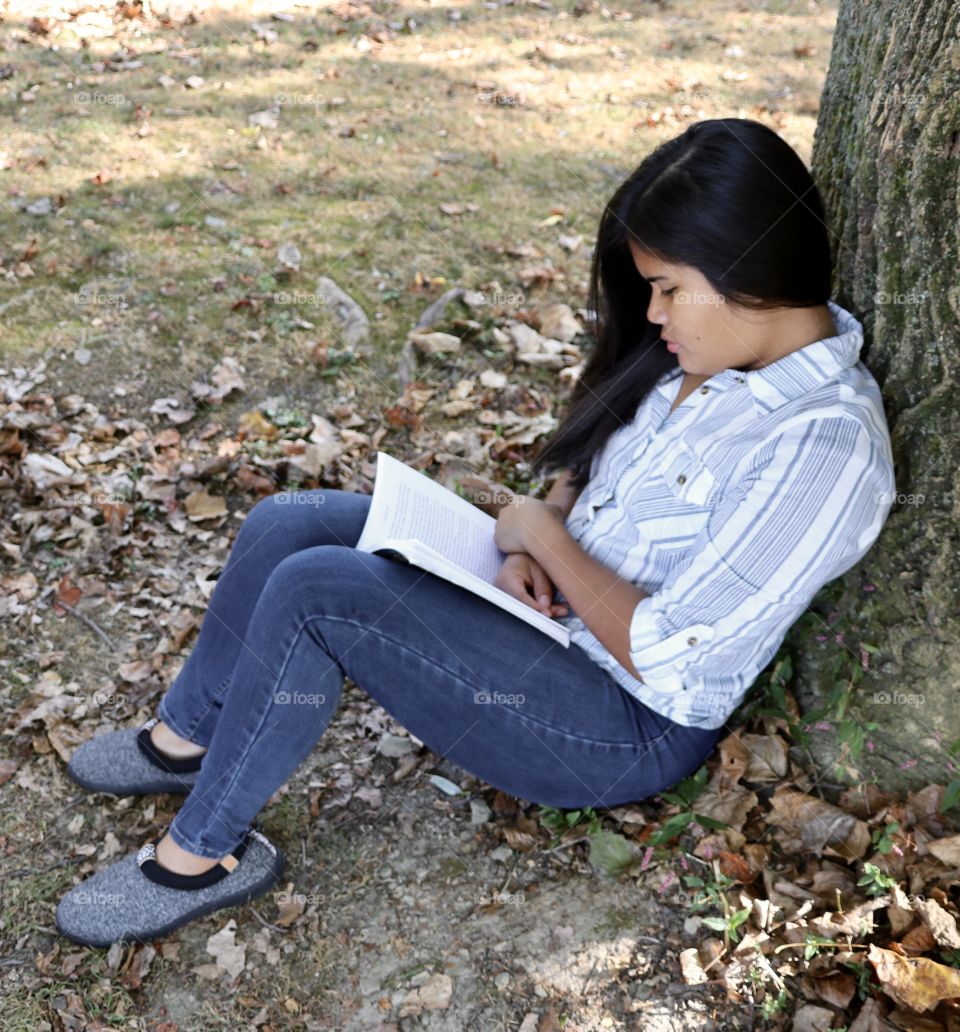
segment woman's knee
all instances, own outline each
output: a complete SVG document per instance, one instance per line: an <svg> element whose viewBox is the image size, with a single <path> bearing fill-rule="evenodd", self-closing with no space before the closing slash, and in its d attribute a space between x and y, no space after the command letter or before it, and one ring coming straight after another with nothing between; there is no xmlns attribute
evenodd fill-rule
<svg viewBox="0 0 960 1032"><path fill-rule="evenodd" d="M367 553L357 553L354 547L336 544L325 544L299 549L284 557L274 568L265 587L273 597L287 605L298 599L314 598L333 602L369 590L372 586L363 561Z"/></svg>

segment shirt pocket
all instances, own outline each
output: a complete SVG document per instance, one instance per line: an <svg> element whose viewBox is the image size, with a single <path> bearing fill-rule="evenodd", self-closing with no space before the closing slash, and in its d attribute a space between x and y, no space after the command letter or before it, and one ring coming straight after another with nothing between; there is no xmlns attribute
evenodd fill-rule
<svg viewBox="0 0 960 1032"><path fill-rule="evenodd" d="M716 502L718 484L715 475L700 456L680 440L658 463L657 473L678 507L678 513L688 513L692 516L698 513L709 514Z"/></svg>

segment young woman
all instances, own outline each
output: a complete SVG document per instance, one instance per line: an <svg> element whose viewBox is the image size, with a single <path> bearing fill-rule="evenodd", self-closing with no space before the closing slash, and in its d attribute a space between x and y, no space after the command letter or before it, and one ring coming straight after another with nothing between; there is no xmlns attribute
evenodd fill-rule
<svg viewBox="0 0 960 1032"><path fill-rule="evenodd" d="M167 791L190 792L164 835L70 890L57 906L57 927L74 941L92 945L154 938L215 909L256 898L278 881L284 855L255 825L256 814L303 762L335 715L345 674L430 748L508 794L554 807L608 807L653 796L700 767L727 729L726 721L819 588L854 565L874 543L892 503L894 486L889 436L878 386L859 359L861 323L830 299L830 246L819 194L801 159L775 132L752 120L701 121L651 153L616 191L602 213L591 272L594 345L562 423L535 460L534 472L560 471L545 499L518 497L497 514L496 542L507 555L497 583L570 626L572 642L567 650L494 605L422 570L355 550L370 496L329 489L276 494L256 504L245 519L213 594L195 648L147 725L97 736L77 750L68 768L75 779L90 789L121 794Z"/></svg>

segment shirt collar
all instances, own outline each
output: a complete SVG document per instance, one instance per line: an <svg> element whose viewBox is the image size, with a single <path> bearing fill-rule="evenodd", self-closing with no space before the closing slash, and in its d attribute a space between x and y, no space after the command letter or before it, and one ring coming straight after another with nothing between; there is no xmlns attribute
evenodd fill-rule
<svg viewBox="0 0 960 1032"><path fill-rule="evenodd" d="M738 371L752 391L755 403L763 411L769 411L813 390L857 362L863 342L863 326L850 312L828 299L827 305L838 331L836 335L821 339L796 350L767 365L755 370Z"/></svg>
<svg viewBox="0 0 960 1032"><path fill-rule="evenodd" d="M755 370L726 369L711 377L710 384L716 391L723 391L745 381L751 391L755 405L760 412L767 412L809 392L857 362L863 342L863 326L850 312L828 299L827 305L838 331L836 335L821 339L789 353L774 362ZM671 370L657 383L657 389L667 398L677 393L669 386L678 374L678 370Z"/></svg>

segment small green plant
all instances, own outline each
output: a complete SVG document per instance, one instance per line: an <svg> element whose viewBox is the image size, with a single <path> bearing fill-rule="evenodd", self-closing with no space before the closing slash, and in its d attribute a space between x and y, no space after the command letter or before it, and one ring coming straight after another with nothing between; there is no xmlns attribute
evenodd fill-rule
<svg viewBox="0 0 960 1032"><path fill-rule="evenodd" d="M740 941L740 928L750 916L752 908L748 907L736 910L731 907L726 894L736 883L736 880L720 872L718 861L714 860L712 867L712 877L702 878L697 875L684 875L681 879L686 886L694 890L694 895L690 905L694 913L708 909L715 909L721 911L721 915L702 918L703 924L716 931L723 932L725 943Z"/></svg>
<svg viewBox="0 0 960 1032"><path fill-rule="evenodd" d="M600 819L593 809L589 807L575 810L564 810L543 805L539 809L539 816L542 824L557 835L548 848L553 848L567 831L580 824L585 824L587 835L591 836L597 834L601 829Z"/></svg>
<svg viewBox="0 0 960 1032"><path fill-rule="evenodd" d="M787 989L781 989L774 998L770 993L764 999L761 1004L761 1013L764 1019L768 1020L786 1008L790 997Z"/></svg>
<svg viewBox="0 0 960 1032"><path fill-rule="evenodd" d="M648 839L649 844L654 845L662 844L683 833L690 824L695 822L707 829L721 829L727 827L724 823L696 812L693 808L695 801L706 787L707 768L704 764L693 774L684 779L670 790L659 793L660 798L679 807L680 812L667 818L661 826Z"/></svg>
<svg viewBox="0 0 960 1032"><path fill-rule="evenodd" d="M892 836L900 830L900 826L897 822L893 822L881 828L874 829L871 837L874 848L878 851L884 854L890 853L895 845Z"/></svg>
<svg viewBox="0 0 960 1032"><path fill-rule="evenodd" d="M855 961L844 960L840 962L852 970L857 982L857 990L858 996L862 1001L873 995L881 987L871 979L871 970L868 964Z"/></svg>
<svg viewBox="0 0 960 1032"><path fill-rule="evenodd" d="M940 952L940 958L945 965L960 968L960 949L945 949Z"/></svg>
<svg viewBox="0 0 960 1032"><path fill-rule="evenodd" d="M876 865L866 862L864 866L864 874L857 882L857 886L865 886L869 895L874 896L880 895L888 891L897 884L896 879L880 870Z"/></svg>
<svg viewBox="0 0 960 1032"><path fill-rule="evenodd" d="M804 939L805 944L803 953L804 959L808 961L820 953L820 947L834 945L834 941L829 938L812 933L807 933Z"/></svg>

